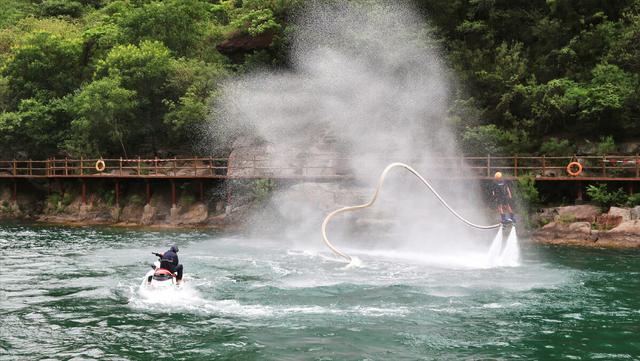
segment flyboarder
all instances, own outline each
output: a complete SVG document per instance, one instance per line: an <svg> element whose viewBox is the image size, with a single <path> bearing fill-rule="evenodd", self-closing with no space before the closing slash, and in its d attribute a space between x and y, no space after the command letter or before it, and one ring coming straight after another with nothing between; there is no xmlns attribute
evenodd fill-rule
<svg viewBox="0 0 640 361"><path fill-rule="evenodd" d="M494 181L492 189L492 195L497 205L498 211L500 214L502 224L512 223L516 222L512 207L513 194L510 186L507 181L503 179L503 176L501 172L496 172L494 176ZM505 214L508 213L509 217Z"/></svg>
<svg viewBox="0 0 640 361"><path fill-rule="evenodd" d="M177 246L173 245L169 250L161 254L159 253L153 253L160 258L160 268L168 270L176 275L176 283L180 285L183 275L183 265L179 263L178 255L177 254L179 250Z"/></svg>

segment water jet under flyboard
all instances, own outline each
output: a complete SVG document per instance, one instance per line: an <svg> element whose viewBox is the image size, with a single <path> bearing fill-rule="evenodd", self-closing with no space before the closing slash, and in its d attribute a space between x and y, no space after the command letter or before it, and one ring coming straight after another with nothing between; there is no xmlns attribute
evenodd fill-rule
<svg viewBox="0 0 640 361"><path fill-rule="evenodd" d="M490 225L480 225L471 222L454 210L442 197L424 177L411 167L403 163L391 163L383 170L373 195L369 202L359 205L349 206L338 209L328 214L323 221L321 229L324 242L331 250L335 254L343 258L348 262L350 267L361 265L361 261L357 258L351 256L338 249L329 240L327 235L326 228L330 220L336 215L344 212L348 212L371 207L376 202L387 175L390 170L397 167L406 169L420 180L435 196L446 209L450 212L459 220L469 226L480 230L499 229L490 247L487 256L488 262L487 267L499 267L503 266L512 267L520 266L520 253L515 224L505 225L501 223Z"/></svg>

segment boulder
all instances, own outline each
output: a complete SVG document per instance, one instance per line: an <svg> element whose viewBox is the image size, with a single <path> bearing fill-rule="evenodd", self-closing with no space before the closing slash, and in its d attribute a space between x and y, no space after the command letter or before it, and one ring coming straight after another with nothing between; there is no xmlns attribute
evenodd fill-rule
<svg viewBox="0 0 640 361"><path fill-rule="evenodd" d="M628 221L631 220L631 213L630 209L627 208L611 207L608 213L606 213L610 216L617 216L621 217L622 222Z"/></svg>
<svg viewBox="0 0 640 361"><path fill-rule="evenodd" d="M616 227L620 224L621 224L623 220L621 216L616 216L605 214L604 214L597 217L596 220L597 225L598 229L603 230L608 230Z"/></svg>
<svg viewBox="0 0 640 361"><path fill-rule="evenodd" d="M630 210L631 220L636 220L640 219L640 206L636 206Z"/></svg>
<svg viewBox="0 0 640 361"><path fill-rule="evenodd" d="M618 226L614 228L609 231L611 233L619 233L621 232L634 234L638 235L638 241L640 241L640 220L626 220L628 221L621 222Z"/></svg>
<svg viewBox="0 0 640 361"><path fill-rule="evenodd" d="M150 205L151 204L146 204L143 209L143 213L140 222L141 225L149 225L153 223L155 219L157 208Z"/></svg>
<svg viewBox="0 0 640 361"><path fill-rule="evenodd" d="M202 223L206 221L208 217L208 207L203 203L198 203L194 204L184 213L179 217L179 223L189 225Z"/></svg>
<svg viewBox="0 0 640 361"><path fill-rule="evenodd" d="M572 206L557 207L558 217L568 217L572 216L575 221L593 222L600 213L601 213L599 208L595 206L591 205L576 205Z"/></svg>
<svg viewBox="0 0 640 361"><path fill-rule="evenodd" d="M536 219L537 217L538 224L547 224L554 221L557 215L558 215L558 211L556 207L552 207L550 208L543 208L538 210L536 214Z"/></svg>
<svg viewBox="0 0 640 361"><path fill-rule="evenodd" d="M571 232L577 234L590 234L591 232L591 223L587 222L577 222L569 224L568 229Z"/></svg>
<svg viewBox="0 0 640 361"><path fill-rule="evenodd" d="M590 222L577 222L566 224L554 221L546 225L540 229L532 233L532 237L537 241L548 242L577 241L588 241L593 242L598 236L592 231Z"/></svg>
<svg viewBox="0 0 640 361"><path fill-rule="evenodd" d="M120 221L123 221L129 223L139 223L143 213L144 209L143 205L138 204L134 203L130 203L123 207L121 212L119 216Z"/></svg>
<svg viewBox="0 0 640 361"><path fill-rule="evenodd" d="M622 223L609 231L602 233L601 239L603 242L608 242L611 246L628 248L629 247L640 247L640 220L629 220Z"/></svg>

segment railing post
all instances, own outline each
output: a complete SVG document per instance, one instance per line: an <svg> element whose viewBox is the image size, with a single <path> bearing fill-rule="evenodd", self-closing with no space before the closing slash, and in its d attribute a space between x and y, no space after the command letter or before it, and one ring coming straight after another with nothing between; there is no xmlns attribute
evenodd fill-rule
<svg viewBox="0 0 640 361"><path fill-rule="evenodd" d="M636 178L640 178L640 172L639 157L637 153L635 156L635 176Z"/></svg>
<svg viewBox="0 0 640 361"><path fill-rule="evenodd" d="M123 159L124 158L120 157L119 162L119 175L122 176L123 174Z"/></svg>
<svg viewBox="0 0 640 361"><path fill-rule="evenodd" d="M33 175L32 170L32 161L33 160L29 159L28 164L29 170L29 174L30 176Z"/></svg>
<svg viewBox="0 0 640 361"><path fill-rule="evenodd" d="M69 158L65 157L64 166L64 172L65 176L68 176L68 159Z"/></svg>
<svg viewBox="0 0 640 361"><path fill-rule="evenodd" d="M491 156L489 153L487 156L487 174L486 172L487 177L491 177Z"/></svg>
<svg viewBox="0 0 640 361"><path fill-rule="evenodd" d="M603 155L602 160L602 176L606 176L606 155Z"/></svg>
<svg viewBox="0 0 640 361"><path fill-rule="evenodd" d="M158 173L158 158L159 157L155 156L154 161L154 168L155 174L157 177Z"/></svg>
<svg viewBox="0 0 640 361"><path fill-rule="evenodd" d="M197 162L198 158L196 155L195 160L193 160L194 164L193 162L194 166L194 176L197 176Z"/></svg>
<svg viewBox="0 0 640 361"><path fill-rule="evenodd" d="M544 177L546 174L546 155L543 155L542 158L542 176Z"/></svg>
<svg viewBox="0 0 640 361"><path fill-rule="evenodd" d="M140 156L138 156L137 163L137 175L140 176L141 174L141 160Z"/></svg>
<svg viewBox="0 0 640 361"><path fill-rule="evenodd" d="M15 177L17 174L17 162L14 158L13 160L12 165L12 172Z"/></svg>
<svg viewBox="0 0 640 361"><path fill-rule="evenodd" d="M517 177L518 177L518 157L516 154L514 157L514 176Z"/></svg>
<svg viewBox="0 0 640 361"><path fill-rule="evenodd" d="M209 165L210 175L213 176L213 158L211 155L209 158Z"/></svg>
<svg viewBox="0 0 640 361"><path fill-rule="evenodd" d="M51 166L52 174L55 175L56 173L56 160L55 155L52 159L52 168Z"/></svg>
<svg viewBox="0 0 640 361"><path fill-rule="evenodd" d="M176 171L177 165L177 158L178 157L174 156L173 165L173 175L176 176L177 174L177 169Z"/></svg>

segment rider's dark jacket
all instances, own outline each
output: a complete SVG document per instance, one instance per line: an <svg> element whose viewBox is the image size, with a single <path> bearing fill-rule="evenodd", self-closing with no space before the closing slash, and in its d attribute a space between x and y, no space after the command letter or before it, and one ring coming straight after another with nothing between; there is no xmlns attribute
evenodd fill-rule
<svg viewBox="0 0 640 361"><path fill-rule="evenodd" d="M173 247L171 249L163 253L163 254L160 261L160 268L162 268L172 271L170 272L175 272L176 267L178 266L179 262L178 256Z"/></svg>

